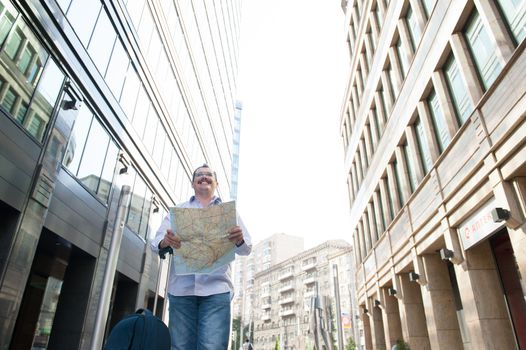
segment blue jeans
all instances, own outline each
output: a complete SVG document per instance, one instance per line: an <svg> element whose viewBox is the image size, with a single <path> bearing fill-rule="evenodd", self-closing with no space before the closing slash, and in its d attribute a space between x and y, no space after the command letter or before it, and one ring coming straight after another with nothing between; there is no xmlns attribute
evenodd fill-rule
<svg viewBox="0 0 526 350"><path fill-rule="evenodd" d="M228 347L230 328L230 292L207 296L174 296L169 294L169 326L172 343L171 350L226 350Z"/></svg>

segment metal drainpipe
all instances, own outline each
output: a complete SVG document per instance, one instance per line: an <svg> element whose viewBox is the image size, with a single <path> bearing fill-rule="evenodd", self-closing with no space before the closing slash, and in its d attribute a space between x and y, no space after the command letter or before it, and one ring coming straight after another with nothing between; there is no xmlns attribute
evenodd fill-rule
<svg viewBox="0 0 526 350"><path fill-rule="evenodd" d="M107 263L105 269L100 298L98 305L95 323L95 328L92 339L91 346L91 350L100 350L102 347L103 339L107 321L112 288L116 270L120 249L124 228L126 215L129 207L131 195L131 188L127 185L122 185L116 217L115 225L108 253Z"/></svg>

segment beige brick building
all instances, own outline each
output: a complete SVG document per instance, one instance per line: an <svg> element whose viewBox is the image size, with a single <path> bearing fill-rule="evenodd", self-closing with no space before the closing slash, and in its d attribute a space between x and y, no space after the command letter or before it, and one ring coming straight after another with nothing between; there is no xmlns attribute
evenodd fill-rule
<svg viewBox="0 0 526 350"><path fill-rule="evenodd" d="M526 58L525 45L526 1L522 0L350 0L341 4L346 14L346 32L350 53L350 74L341 113L341 132L344 146L351 211L351 225L356 258L357 297L364 326L365 349L388 349L400 339L415 349L507 349L526 348L526 282L520 277L526 275L526 227L525 223L526 191Z"/></svg>
<svg viewBox="0 0 526 350"><path fill-rule="evenodd" d="M342 240L331 240L303 252L256 274L254 279L253 292L255 296L253 300L254 326L253 342L256 349L267 350L274 350L277 342L281 349L287 350L312 348L315 343L313 331L314 318L312 313L313 305L313 299L318 295L321 304L324 329L330 332L333 340L336 341L335 319L329 316L334 313L334 309L331 305L334 301L334 288L331 271L332 264L342 264L337 267L343 276L349 272L349 259L338 254L351 255L350 244ZM346 283L351 283L349 278L344 278L341 287L346 288ZM342 292L343 298L348 298L348 294Z"/></svg>

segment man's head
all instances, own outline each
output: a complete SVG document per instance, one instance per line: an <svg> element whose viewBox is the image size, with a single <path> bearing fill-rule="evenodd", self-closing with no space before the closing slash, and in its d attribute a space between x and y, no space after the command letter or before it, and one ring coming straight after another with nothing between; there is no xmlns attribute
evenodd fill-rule
<svg viewBox="0 0 526 350"><path fill-rule="evenodd" d="M192 186L194 189L196 194L211 196L213 195L217 186L217 174L206 164L204 164L194 170L192 178Z"/></svg>

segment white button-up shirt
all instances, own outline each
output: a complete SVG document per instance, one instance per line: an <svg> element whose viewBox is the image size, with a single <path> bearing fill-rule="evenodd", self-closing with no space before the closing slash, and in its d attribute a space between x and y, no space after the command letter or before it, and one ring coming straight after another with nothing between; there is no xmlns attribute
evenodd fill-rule
<svg viewBox="0 0 526 350"><path fill-rule="evenodd" d="M229 292L233 292L233 286L231 276L231 265L227 264L210 273L180 275L175 273L175 268L171 266L168 288L168 293L175 296L205 296ZM171 228L169 213L163 220L158 230L154 239L150 241L151 248L156 253L159 251L158 246L166 233L167 229ZM252 247L251 238L247 230L243 226L241 221L238 216L238 225L242 227L244 243L238 247L235 247L235 253L239 255L249 255ZM183 208L204 208L199 201L193 196L188 201L176 206ZM215 195L208 206L216 205L221 203L221 199ZM173 265L175 259L171 259Z"/></svg>

